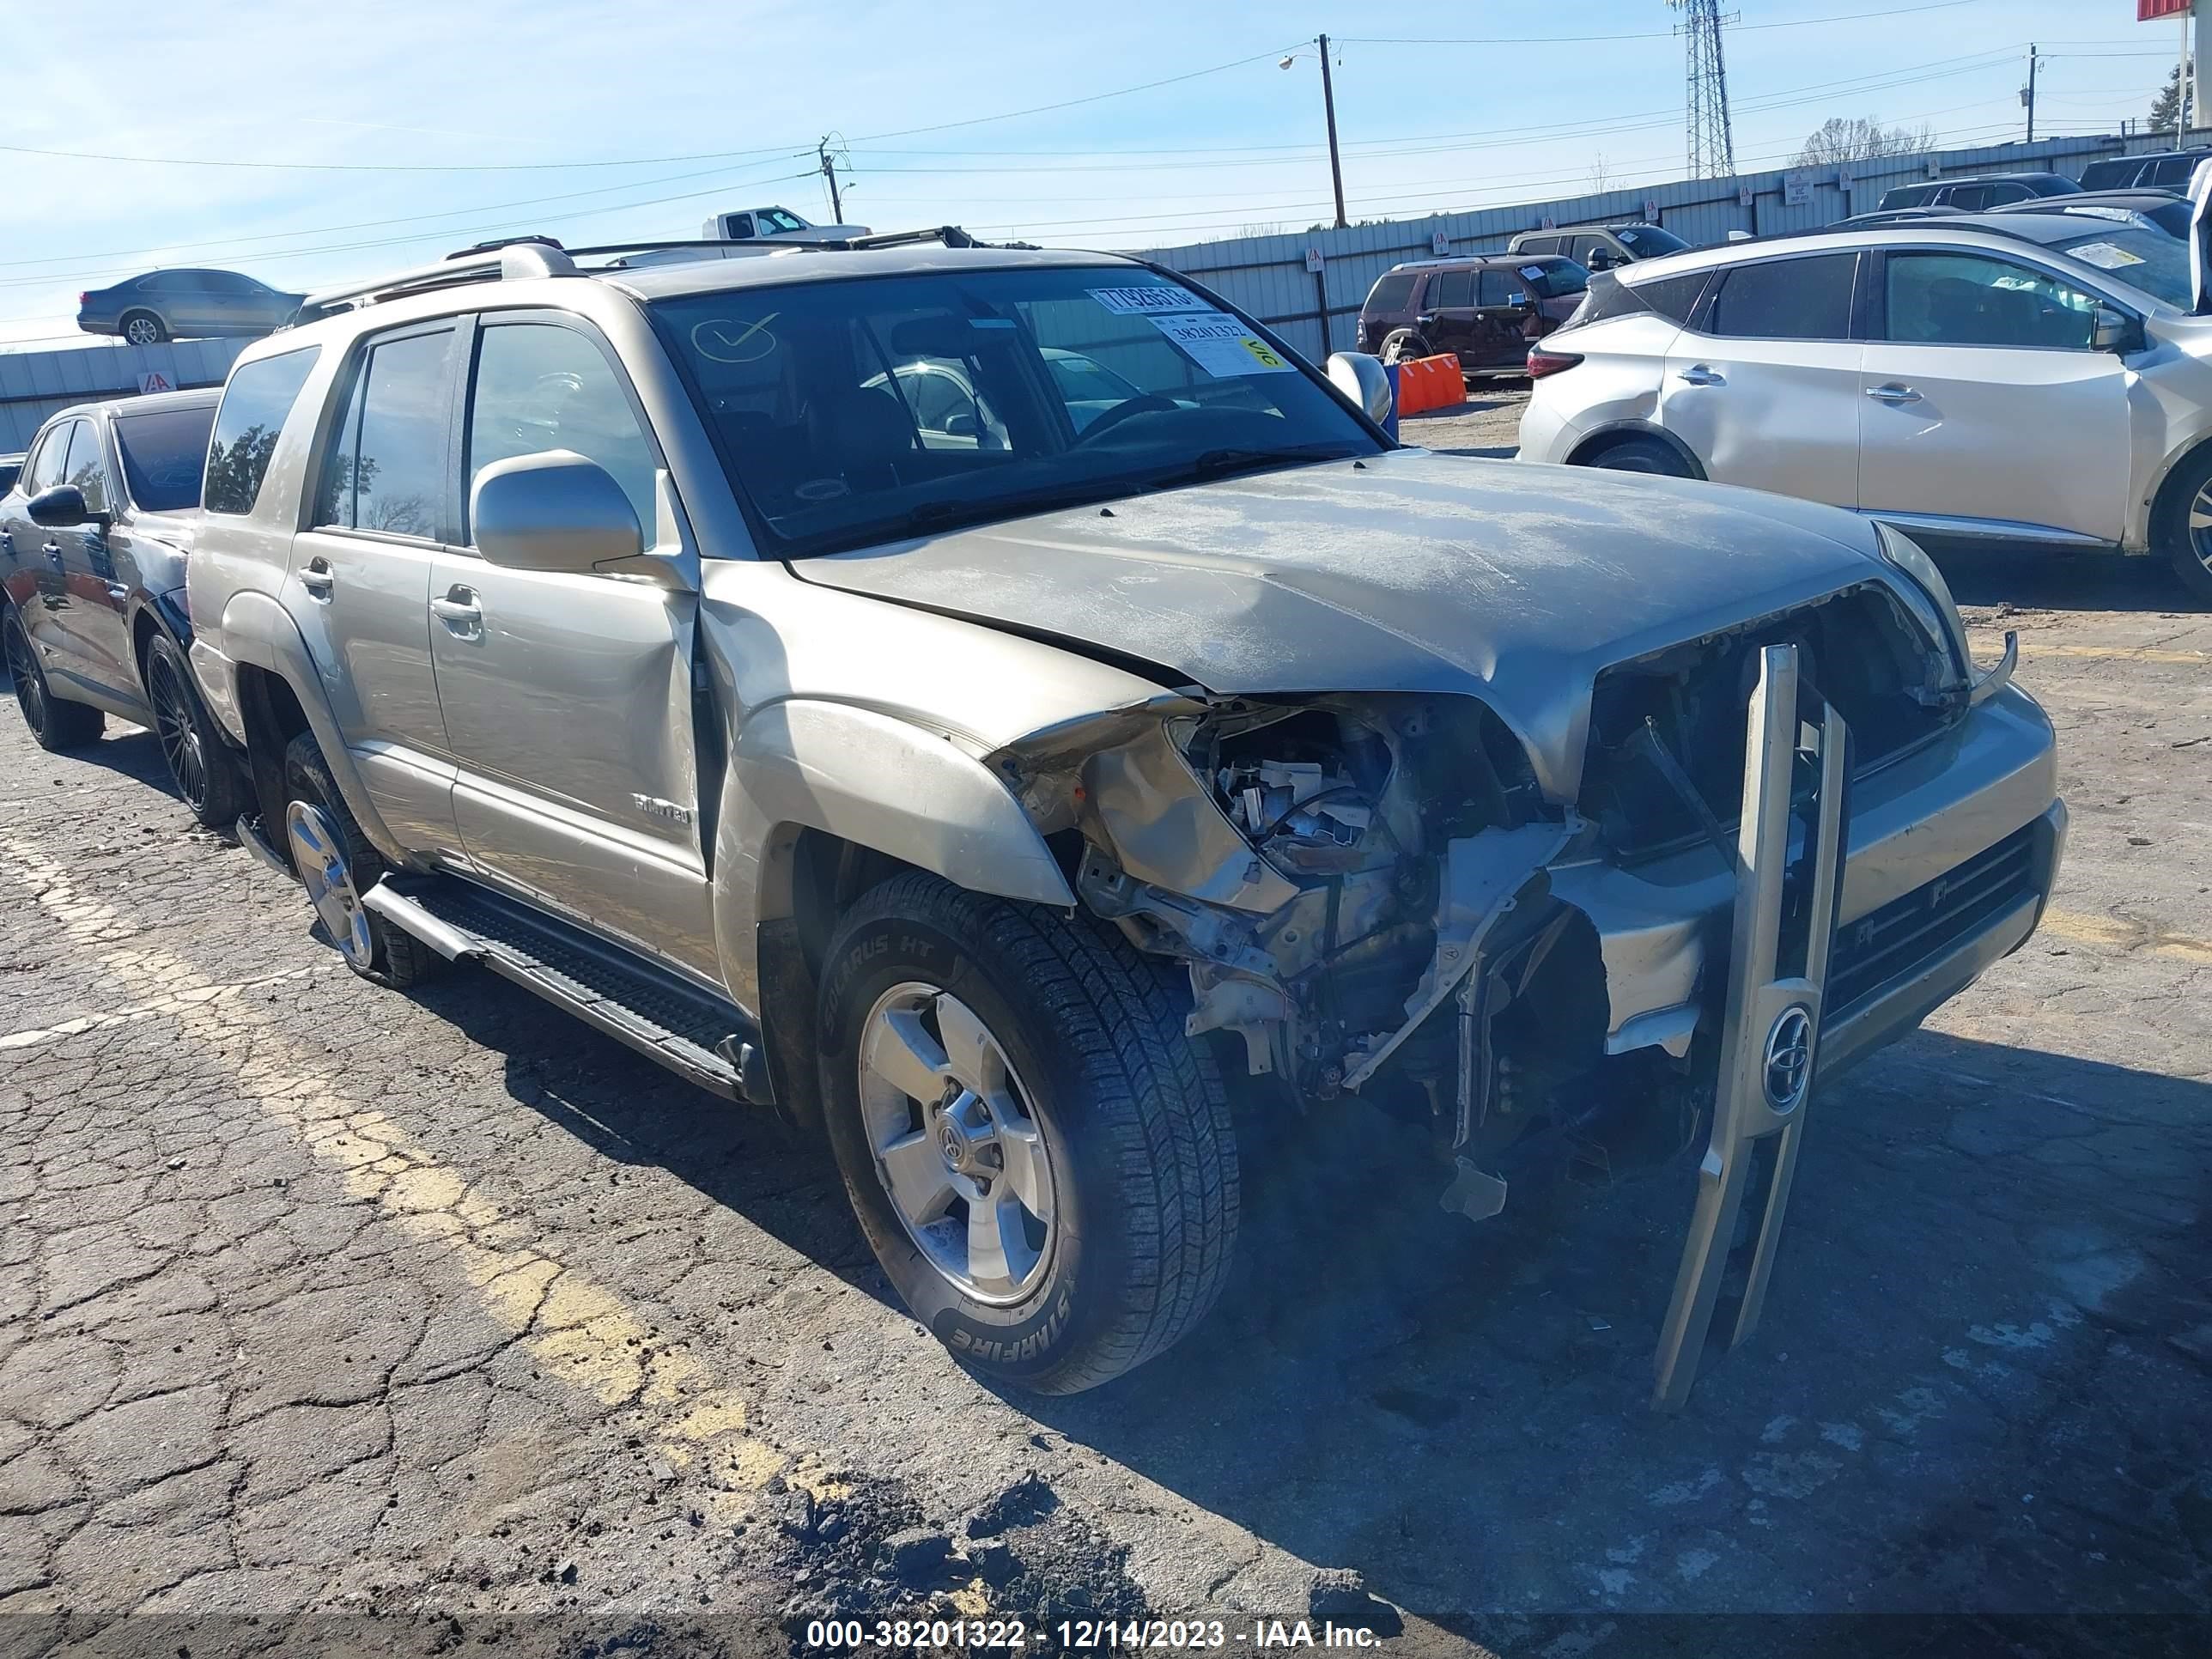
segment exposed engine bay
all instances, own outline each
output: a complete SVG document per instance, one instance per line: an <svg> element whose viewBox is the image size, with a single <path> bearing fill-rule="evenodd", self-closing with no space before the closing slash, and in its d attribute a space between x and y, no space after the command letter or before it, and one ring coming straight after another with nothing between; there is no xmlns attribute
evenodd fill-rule
<svg viewBox="0 0 2212 1659"><path fill-rule="evenodd" d="M1330 695L1282 702L1200 696L1109 746L1016 762L1030 811L1069 848L1079 897L1144 949L1188 968L1194 1005L1188 1029L1241 1039L1245 1069L1311 1103L1350 1092L1431 1125L1437 1152L1464 1171L1538 1131L1601 1163L1667 1155L1694 1133L1699 1100L1689 1040L1607 1053L1613 1014L1598 933L1589 916L1552 892L1551 867L1569 860L1632 860L1658 848L1711 843L1716 868L1726 867L1745 762L1745 699L1764 644L1792 644L1869 742L1863 763L1941 730L1948 715L1938 653L1880 588L1869 588L1607 671L1596 682L1582 791L1573 805L1546 799L1520 739L1479 699L1417 694ZM1445 1202L1479 1218L1503 1205L1500 1184Z"/></svg>

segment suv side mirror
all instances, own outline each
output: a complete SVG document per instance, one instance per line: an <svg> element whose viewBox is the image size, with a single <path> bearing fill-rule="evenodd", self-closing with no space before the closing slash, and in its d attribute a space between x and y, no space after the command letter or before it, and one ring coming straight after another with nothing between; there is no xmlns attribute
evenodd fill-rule
<svg viewBox="0 0 2212 1659"><path fill-rule="evenodd" d="M471 520L474 545L493 564L519 568L586 574L612 562L637 556L642 550L642 534L636 514L622 489L603 467L568 450L551 450L495 462L478 474L471 494Z"/></svg>
<svg viewBox="0 0 2212 1659"><path fill-rule="evenodd" d="M28 499L26 504L27 515L35 523L46 528L70 528L96 520L105 521L106 515L89 509L82 489L73 484L63 483L52 486Z"/></svg>
<svg viewBox="0 0 2212 1659"><path fill-rule="evenodd" d="M1357 404L1379 426L1388 423L1393 410L1393 396L1388 371L1377 357L1363 352L1338 352L1328 356L1324 371L1333 385Z"/></svg>
<svg viewBox="0 0 2212 1659"><path fill-rule="evenodd" d="M2103 352L2123 353L2137 349L2140 343L2140 334L2133 319L2114 307L2099 303L2092 312L2091 345L2093 349Z"/></svg>

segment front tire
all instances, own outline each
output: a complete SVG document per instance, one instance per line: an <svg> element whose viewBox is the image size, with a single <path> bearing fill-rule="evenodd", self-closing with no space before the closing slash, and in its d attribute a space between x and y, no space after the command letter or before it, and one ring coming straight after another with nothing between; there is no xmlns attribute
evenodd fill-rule
<svg viewBox="0 0 2212 1659"><path fill-rule="evenodd" d="M2206 449L2184 461L2166 489L2155 529L2155 547L2165 554L2176 576L2198 603L2212 606L2212 449Z"/></svg>
<svg viewBox="0 0 2212 1659"><path fill-rule="evenodd" d="M446 965L444 959L411 935L362 905L360 897L382 878L388 867L350 814L312 734L302 732L289 743L285 759L287 809L281 831L322 928L351 969L373 982L399 989L430 977Z"/></svg>
<svg viewBox="0 0 2212 1659"><path fill-rule="evenodd" d="M966 1364L1033 1391L1067 1395L1102 1384L1164 1352L1196 1325L1217 1298L1230 1263L1238 1214L1238 1164L1225 1094L1210 1057L1184 1034L1188 1001L1161 968L1098 923L967 892L930 875L909 872L865 894L841 921L827 951L820 1002L821 1075L828 1133L854 1210L883 1268L917 1318Z"/></svg>
<svg viewBox="0 0 2212 1659"><path fill-rule="evenodd" d="M228 830L251 804L242 775L198 692L184 654L167 635L155 634L143 664L147 698L155 717L155 730L177 791L199 823L209 829Z"/></svg>
<svg viewBox="0 0 2212 1659"><path fill-rule="evenodd" d="M104 714L94 707L55 697L18 613L10 606L0 622L0 645L4 645L5 659L24 721L42 750L59 753L81 748L98 739L104 730Z"/></svg>

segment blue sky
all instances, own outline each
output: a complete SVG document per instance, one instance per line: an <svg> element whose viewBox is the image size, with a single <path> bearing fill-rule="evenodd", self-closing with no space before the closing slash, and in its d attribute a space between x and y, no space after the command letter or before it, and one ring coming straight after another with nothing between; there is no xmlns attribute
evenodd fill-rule
<svg viewBox="0 0 2212 1659"><path fill-rule="evenodd" d="M78 292L161 264L225 265L295 289L430 258L486 235L540 229L574 243L694 234L714 208L782 204L819 221L830 216L812 146L829 133L850 159L846 218L884 228L955 222L987 234L1077 246L1143 246L1306 225L1329 214L1318 68L1309 43L1286 71L1276 58L1329 32L1350 212L1363 219L1536 199L1681 176L1683 56L1663 0L1228 3L868 3L399 0L373 5L234 0L217 11L160 0L93 0L70 30L100 48L14 64L0 128L9 196L0 237L0 342L69 337ZM2137 25L2130 0L1731 0L1741 20L1725 36L1739 166L1783 166L1806 134L1832 114L1929 127L1946 143L2019 137L2027 42L2043 46L2039 130L2103 131L2142 112L2174 60L2179 25Z"/></svg>

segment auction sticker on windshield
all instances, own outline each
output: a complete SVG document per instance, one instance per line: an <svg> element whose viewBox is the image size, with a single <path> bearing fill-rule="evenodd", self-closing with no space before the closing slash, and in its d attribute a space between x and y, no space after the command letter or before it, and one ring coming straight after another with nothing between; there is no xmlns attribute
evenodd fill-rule
<svg viewBox="0 0 2212 1659"><path fill-rule="evenodd" d="M1182 312L1211 311L1211 307L1191 293L1173 284L1089 289L1090 295L1106 310L1117 314L1155 314Z"/></svg>
<svg viewBox="0 0 2212 1659"><path fill-rule="evenodd" d="M2142 257L2109 242L2096 242L2076 246L2069 250L2073 256L2101 269L2116 270L2146 263Z"/></svg>
<svg viewBox="0 0 2212 1659"><path fill-rule="evenodd" d="M1237 319L1218 311L1152 318L1153 325L1210 375L1217 378L1291 371L1291 365Z"/></svg>

